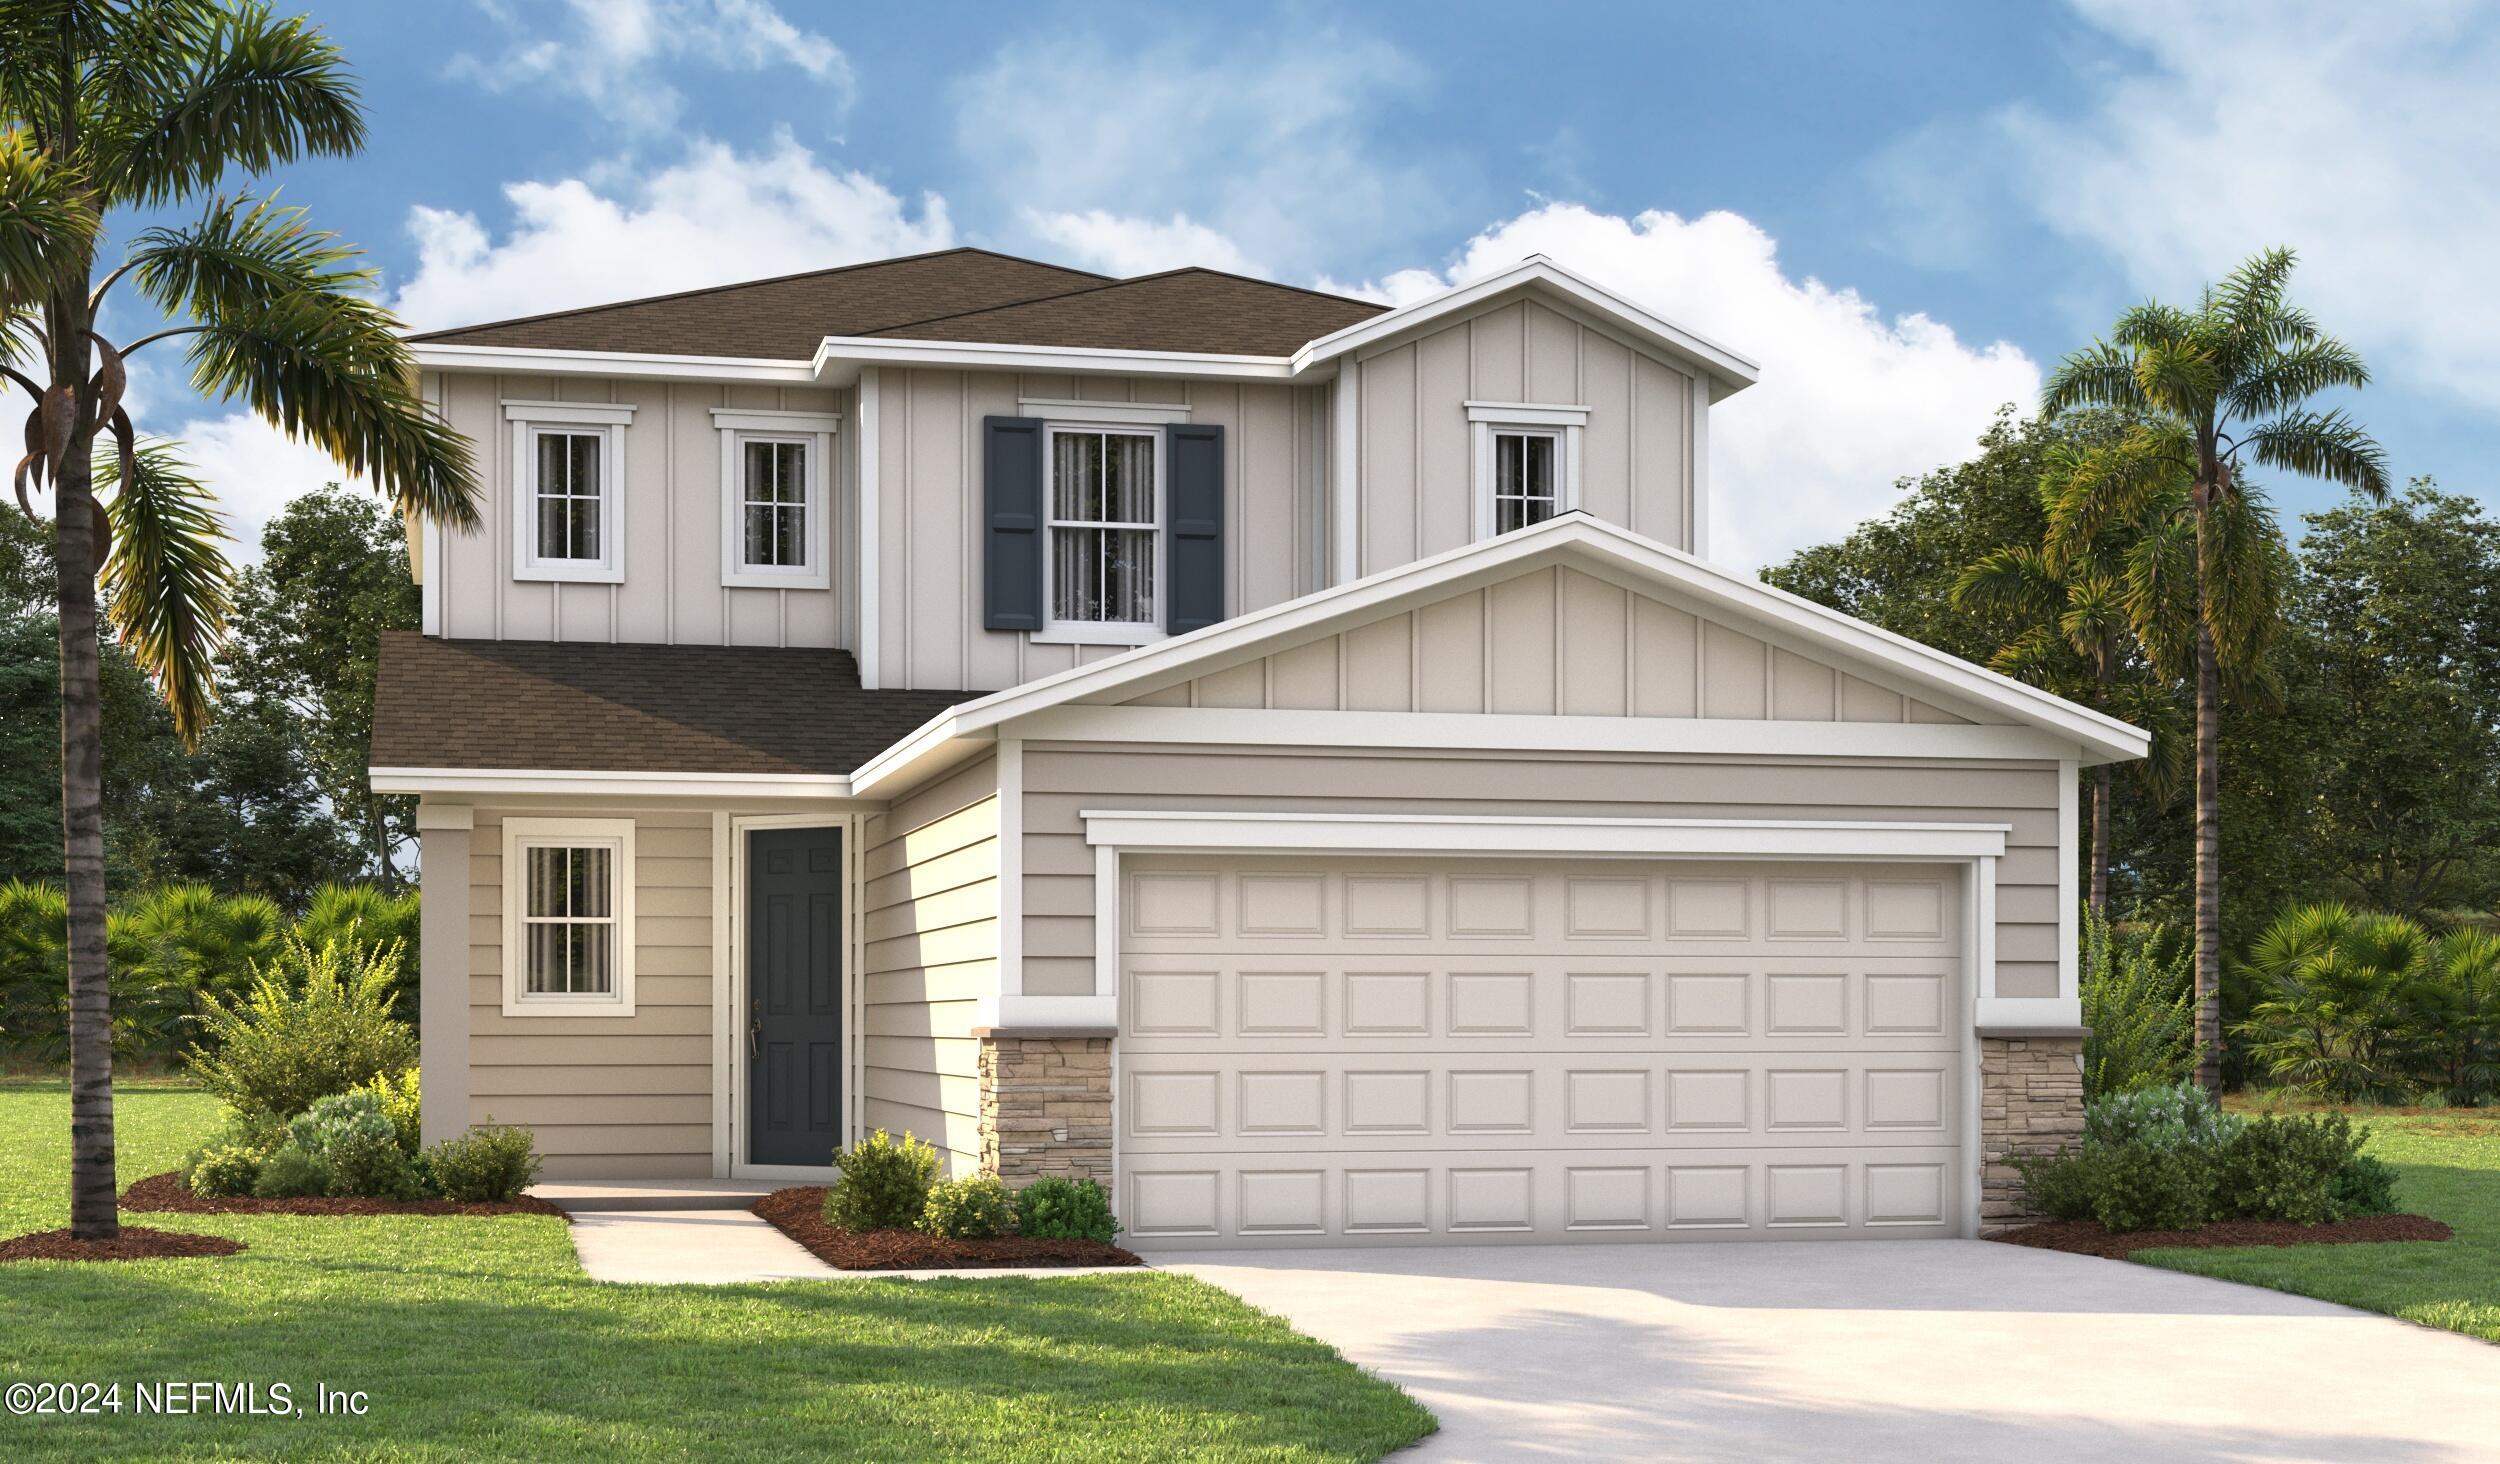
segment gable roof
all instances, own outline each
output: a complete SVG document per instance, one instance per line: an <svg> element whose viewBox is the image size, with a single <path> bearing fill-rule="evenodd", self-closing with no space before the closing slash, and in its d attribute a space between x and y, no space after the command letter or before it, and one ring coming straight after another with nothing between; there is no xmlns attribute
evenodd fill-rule
<svg viewBox="0 0 2500 1464"><path fill-rule="evenodd" d="M1576 511L1527 529L1486 540L962 704L862 764L853 774L853 789L863 792L956 739L989 735L1011 721L1075 702L1118 698L1293 644L1475 585L1552 563L1568 563L1647 583L1731 626L1759 625L1812 652L1877 668L1887 679L1948 707L1971 706L2012 724L2046 731L2093 763L2141 758L2148 750L2147 734L2129 724Z"/></svg>
<svg viewBox="0 0 2500 1464"><path fill-rule="evenodd" d="M806 361L826 335L862 335L923 319L983 310L1111 282L1099 274L967 247L415 334L415 343Z"/></svg>

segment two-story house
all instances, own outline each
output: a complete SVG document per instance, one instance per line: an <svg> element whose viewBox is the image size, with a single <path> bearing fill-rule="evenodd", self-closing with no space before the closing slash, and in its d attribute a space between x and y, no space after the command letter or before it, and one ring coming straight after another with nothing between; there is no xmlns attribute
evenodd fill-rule
<svg viewBox="0 0 2500 1464"><path fill-rule="evenodd" d="M414 534L424 629L385 646L372 783L422 800L424 1125L432 1136L490 1119L532 1125L557 1177L823 1176L831 1149L876 1127L927 1137L958 1171L1099 1176L1138 1246L1970 1234L2017 1204L2002 1157L2077 1114L2076 769L2144 753L2138 730L1765 586L1708 560L1710 414L1756 378L1754 364L1541 258L1400 309L1194 268L1125 280L965 249L419 335L427 396L480 450L484 527Z"/></svg>

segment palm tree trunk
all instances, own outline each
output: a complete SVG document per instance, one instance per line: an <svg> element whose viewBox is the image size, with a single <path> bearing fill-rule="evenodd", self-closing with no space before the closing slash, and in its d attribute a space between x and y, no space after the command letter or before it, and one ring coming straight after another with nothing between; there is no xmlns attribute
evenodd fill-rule
<svg viewBox="0 0 2500 1464"><path fill-rule="evenodd" d="M110 996L107 960L101 783L100 666L95 564L97 556L88 433L75 432L61 463L56 487L64 859L67 902L71 1109L71 1232L78 1239L113 1239L118 1233Z"/></svg>
<svg viewBox="0 0 2500 1464"><path fill-rule="evenodd" d="M2106 919L2110 862L2110 828L2112 785L2112 769L2104 764L2095 770L2093 801L2090 885L2088 903L2095 917Z"/></svg>
<svg viewBox="0 0 2500 1464"><path fill-rule="evenodd" d="M2217 653L2210 627L2200 616L2196 639L2196 761L2194 871L2196 1081L2217 1096L2221 1086L2221 982L2219 806L2219 721L2221 692Z"/></svg>

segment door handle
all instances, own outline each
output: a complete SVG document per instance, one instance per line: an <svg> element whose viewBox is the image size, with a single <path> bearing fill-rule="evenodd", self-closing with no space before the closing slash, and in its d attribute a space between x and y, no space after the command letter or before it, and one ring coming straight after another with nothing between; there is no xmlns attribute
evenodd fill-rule
<svg viewBox="0 0 2500 1464"><path fill-rule="evenodd" d="M749 1033L750 1043L750 1056L760 1054L760 1018L751 1021Z"/></svg>

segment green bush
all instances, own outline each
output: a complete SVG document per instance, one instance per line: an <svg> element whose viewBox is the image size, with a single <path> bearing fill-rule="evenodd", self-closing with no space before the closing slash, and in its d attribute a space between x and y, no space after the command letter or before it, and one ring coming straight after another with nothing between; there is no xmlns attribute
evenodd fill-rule
<svg viewBox="0 0 2500 1464"><path fill-rule="evenodd" d="M2073 1149L2046 1155L2014 1156L2013 1163L2023 1181L2025 1193L2031 1207L2051 1219L2071 1221L2093 1220L2096 1200L2101 1187L2105 1150Z"/></svg>
<svg viewBox="0 0 2500 1464"><path fill-rule="evenodd" d="M330 1194L405 1201L421 1197L424 1185L408 1154L400 1145L397 1131L373 1089L365 1088L321 1098L287 1125L290 1145L318 1159L330 1172Z"/></svg>
<svg viewBox="0 0 2500 1464"><path fill-rule="evenodd" d="M279 958L259 969L249 995L233 1003L203 998L203 1023L209 1041L189 1049L190 1071L195 1080L246 1115L300 1113L325 1096L344 1093L383 1074L398 1074L415 1065L418 1043L414 1029L392 1016L391 1002L401 960L397 947L365 954L330 943L317 951L290 937Z"/></svg>
<svg viewBox="0 0 2500 1464"><path fill-rule="evenodd" d="M869 1139L833 1157L841 1173L826 1195L825 1216L830 1225L853 1232L916 1228L923 1217L940 1161L934 1148L907 1132L898 1143L881 1128Z"/></svg>
<svg viewBox="0 0 2500 1464"><path fill-rule="evenodd" d="M2338 1174L2359 1155L2367 1131L2355 1131L2345 1114L2263 1117L2248 1123L2219 1153L2217 1191L2222 1212L2239 1217L2320 1224L2340 1218L2332 1190Z"/></svg>
<svg viewBox="0 0 2500 1464"><path fill-rule="evenodd" d="M538 1176L542 1160L535 1150L532 1133L525 1127L474 1127L461 1137L441 1141L424 1152L424 1163L434 1184L446 1198L471 1203L506 1203L519 1197Z"/></svg>
<svg viewBox="0 0 2500 1464"><path fill-rule="evenodd" d="M2282 1082L2331 1101L2402 1100L2425 1076L2426 1017L2441 991L2442 943L2406 917L2359 912L2338 903L2288 909L2255 942L2247 966L2257 979L2257 999L2235 1031L2248 1041L2251 1060Z"/></svg>
<svg viewBox="0 0 2500 1464"><path fill-rule="evenodd" d="M223 1149L236 1150L251 1156L256 1166L288 1142L287 1124L283 1119L272 1115L245 1116L229 1108L223 1111L220 1125L207 1139L184 1158L178 1169L186 1181L193 1184L192 1173L212 1152Z"/></svg>
<svg viewBox="0 0 2500 1464"><path fill-rule="evenodd" d="M297 1198L329 1195L332 1177L326 1162L290 1143L274 1152L261 1166L251 1193L262 1198Z"/></svg>
<svg viewBox="0 0 2500 1464"><path fill-rule="evenodd" d="M411 1066L396 1077L381 1075L351 1091L372 1093L377 1099L382 1113L391 1124L400 1147L413 1158L421 1146L421 1100L419 1070Z"/></svg>
<svg viewBox="0 0 2500 1464"><path fill-rule="evenodd" d="M2214 1097L2192 1083L2183 1082L2167 1086L2142 1088L2108 1095L2086 1104L2084 1145L2093 1146L2139 1143L2162 1149L2191 1148L2217 1150L2241 1130L2246 1120L2222 1111Z"/></svg>
<svg viewBox="0 0 2500 1464"><path fill-rule="evenodd" d="M1017 1231L1024 1236L1042 1239L1077 1239L1110 1243L1121 1228L1112 1213L1109 1195L1092 1179L1072 1181L1056 1176L1046 1176L1031 1183L1016 1194Z"/></svg>
<svg viewBox="0 0 2500 1464"><path fill-rule="evenodd" d="M2398 1173L2392 1166L2369 1155L2358 1155L2338 1170L2329 1185L2330 1201L2340 1218L2391 1214L2397 1211Z"/></svg>
<svg viewBox="0 0 2500 1464"><path fill-rule="evenodd" d="M2214 1214L2217 1170L2212 1152L2195 1146L2161 1147L2138 1140L2088 1149L2097 1168L2092 1216L2112 1232L2196 1229Z"/></svg>
<svg viewBox="0 0 2500 1464"><path fill-rule="evenodd" d="M920 1227L929 1234L950 1239L980 1239L996 1237L1006 1232L1014 1222L1014 1207L1002 1182L992 1175L940 1181L929 1190Z"/></svg>
<svg viewBox="0 0 2500 1464"><path fill-rule="evenodd" d="M394 895L373 884L325 884L313 892L294 928L295 937L314 950L332 944L366 959L396 948L402 953L401 975L411 971L420 936L420 895L413 889ZM395 1012L402 1020L415 1021L416 982L399 981L392 996Z"/></svg>
<svg viewBox="0 0 2500 1464"><path fill-rule="evenodd" d="M2085 910L2079 993L2086 1032L2083 1073L2087 1098L2177 1084L2191 1076L2194 1064L2192 951L2159 926L2138 936L2115 931L2100 915Z"/></svg>
<svg viewBox="0 0 2500 1464"><path fill-rule="evenodd" d="M202 1197L216 1198L251 1195L263 1169L263 1154L237 1146L221 1146L204 1151L189 1165L185 1178L191 1192Z"/></svg>

